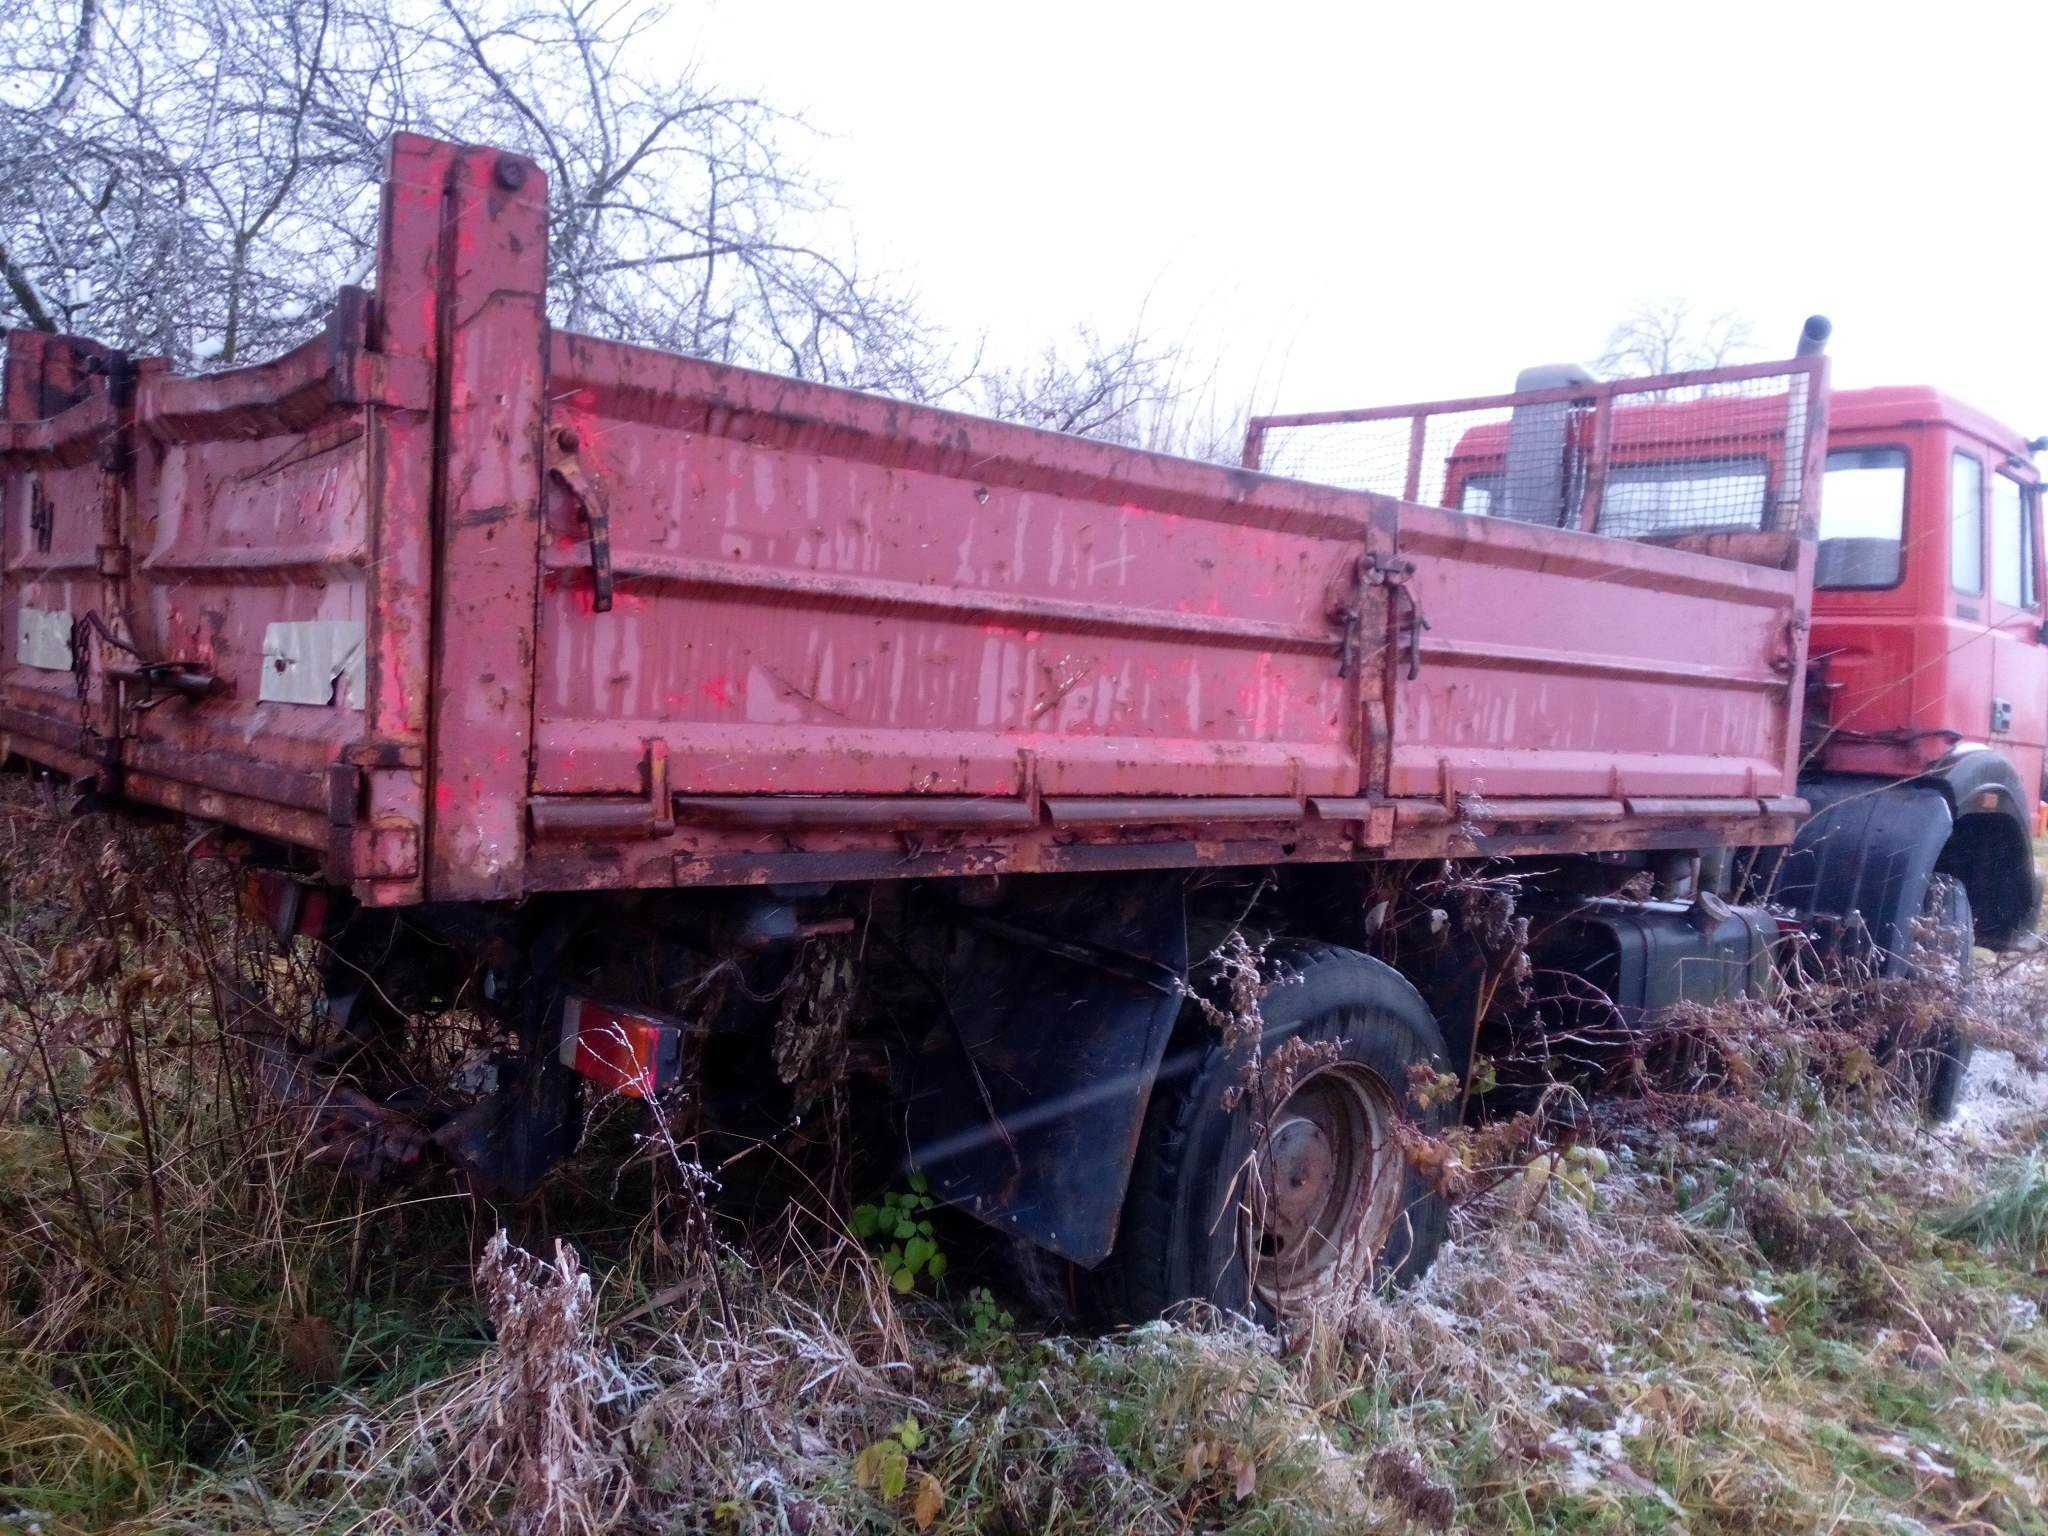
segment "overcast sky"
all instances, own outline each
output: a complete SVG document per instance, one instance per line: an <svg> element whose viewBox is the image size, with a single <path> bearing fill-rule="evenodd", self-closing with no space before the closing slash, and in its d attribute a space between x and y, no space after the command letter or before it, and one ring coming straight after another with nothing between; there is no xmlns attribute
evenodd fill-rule
<svg viewBox="0 0 2048 1536"><path fill-rule="evenodd" d="M749 87L823 131L806 155L836 185L869 262L901 273L940 321L1015 353L1084 319L1119 330L1143 304L1155 329L1227 358L1233 387L1281 409L1358 405L1507 388L1522 364L1596 356L1610 327L1640 300L1675 296L1752 321L1763 356L1789 352L1802 317L1818 309L1835 320L1836 384L1933 383L2032 433L2048 433L2048 322L2043 315L2048 5L1550 5L1076 4L1053 0L1008 5L681 0L675 43L725 87Z"/></svg>

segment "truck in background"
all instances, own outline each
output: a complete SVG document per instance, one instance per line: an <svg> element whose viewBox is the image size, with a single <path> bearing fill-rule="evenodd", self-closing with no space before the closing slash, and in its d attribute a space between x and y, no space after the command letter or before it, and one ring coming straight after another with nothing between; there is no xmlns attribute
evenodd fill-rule
<svg viewBox="0 0 2048 1536"><path fill-rule="evenodd" d="M1830 391L1818 324L1790 360L1628 382L1545 381L1503 398L1385 411L1400 450L1391 494L1284 476L1293 442L1336 441L1357 413L1257 424L1244 469L1176 460L553 330L545 316L546 177L521 156L403 136L391 145L374 292L342 291L323 335L277 360L196 378L68 336L8 335L0 436L0 750L127 808L226 826L249 847L248 898L279 934L318 940L327 995L316 1020L234 1019L336 1157L370 1166L445 1157L484 1189L526 1190L574 1148L594 1099L647 1099L704 1134L789 1144L861 1107L883 1169L914 1168L939 1196L1072 1271L1105 1313L1147 1317L1191 1296L1274 1315L1363 1277L1417 1274L1445 1236L1446 1197L1406 1152L1458 1114L1493 1035L1542 1020L1502 977L1529 961L1585 980L1574 1001L1625 1032L1670 1007L1760 991L1797 913L1753 899L1759 863L1807 837L1802 717ZM398 1075L420 1021L455 1006L485 1018L484 1059L430 1082ZM1498 423L1503 517L1453 511L1460 426ZM1638 465L1699 458L1703 430L1766 466L1700 490Z"/></svg>

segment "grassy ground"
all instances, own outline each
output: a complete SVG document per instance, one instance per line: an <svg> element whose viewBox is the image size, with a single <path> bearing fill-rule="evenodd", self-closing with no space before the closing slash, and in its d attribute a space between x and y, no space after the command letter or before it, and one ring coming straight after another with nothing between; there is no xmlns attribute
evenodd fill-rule
<svg viewBox="0 0 2048 1536"><path fill-rule="evenodd" d="M644 1146L624 1177L593 1156L536 1208L493 1214L427 1179L375 1197L304 1164L219 1042L220 980L236 953L213 876L169 838L75 820L18 784L0 789L0 1531L934 1531L2043 1532L2048 1455L2048 1091L2011 1053L1982 1051L1957 1125L1931 1134L1851 1062L1818 1062L1802 1029L1753 1016L1720 1045L1715 1080L1601 1107L1592 1128L1608 1164L1597 1179L1483 1166L1483 1142L1461 1148L1477 1187L1435 1272L1405 1294L1357 1297L1284 1340L1207 1316L1098 1339L1040 1332L965 1231L937 1218L931 1239L953 1262L899 1293L867 1244L796 1219L745 1236L710 1217L693 1172ZM2038 978L2020 970L1991 978L1991 1014L2033 1022Z"/></svg>

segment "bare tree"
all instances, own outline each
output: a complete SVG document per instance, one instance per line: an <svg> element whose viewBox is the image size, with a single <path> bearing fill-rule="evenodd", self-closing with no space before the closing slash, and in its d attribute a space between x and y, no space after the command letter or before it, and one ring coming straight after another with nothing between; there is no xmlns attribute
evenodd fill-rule
<svg viewBox="0 0 2048 1536"><path fill-rule="evenodd" d="M1224 405L1219 387L1223 362L1187 343L1164 342L1149 329L1142 313L1127 331L1107 335L1083 323L1062 341L1047 344L1031 364L1015 367L992 366L974 370L963 392L976 409L994 417L1161 453L1235 464L1240 456L1249 411L1243 402Z"/></svg>
<svg viewBox="0 0 2048 1536"><path fill-rule="evenodd" d="M222 367L290 343L313 330L334 287L365 275L374 242L380 145L398 129L500 144L533 155L551 175L550 311L563 326L841 383L925 397L950 386L946 349L906 297L862 271L824 190L797 167L787 145L802 127L755 98L731 95L661 60L651 34L663 11L653 0L11 0L0 66L0 322L87 333L112 344Z"/></svg>
<svg viewBox="0 0 2048 1536"><path fill-rule="evenodd" d="M1173 352L1153 347L1140 324L1125 334L1106 339L1092 327L1081 324L1066 343L1048 343L1030 366L984 370L974 381L977 402L987 414L1032 426L1137 445L1143 436L1148 416L1170 402L1175 392Z"/></svg>
<svg viewBox="0 0 2048 1536"><path fill-rule="evenodd" d="M1083 325L1024 367L992 367L927 323L906 293L862 270L843 215L793 157L804 126L756 97L730 93L662 55L661 0L0 0L9 17L0 34L0 322L81 334L188 366L224 367L277 353L316 330L337 287L366 279L373 265L382 145L396 130L498 145L530 154L550 175L550 313L557 325L691 354L922 400L947 400L1034 425L1168 451L1234 460L1242 418L1216 408L1215 369L1194 370L1185 348L1157 344L1143 322L1107 335Z"/></svg>
<svg viewBox="0 0 2048 1536"><path fill-rule="evenodd" d="M1731 311L1699 316L1687 299L1669 298L1641 303L1609 334L1604 350L1593 367L1606 378L1663 374L1712 367L1736 361L1754 346L1749 320Z"/></svg>

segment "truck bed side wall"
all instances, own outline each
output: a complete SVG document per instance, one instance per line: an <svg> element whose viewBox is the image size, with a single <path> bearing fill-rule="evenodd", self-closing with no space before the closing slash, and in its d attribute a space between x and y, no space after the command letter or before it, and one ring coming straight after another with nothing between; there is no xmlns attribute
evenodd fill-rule
<svg viewBox="0 0 2048 1536"><path fill-rule="evenodd" d="M1390 790L1395 796L1771 796L1792 794L1786 746L1797 738L1792 622L1804 607L1798 572L1432 508L1401 508L1400 551L1417 566L1409 585L1429 628L1421 637L1414 678L1403 667L1397 680Z"/></svg>
<svg viewBox="0 0 2048 1536"><path fill-rule="evenodd" d="M1030 783L1047 795L1356 795L1361 789L1356 684L1339 676L1325 592L1370 544L1391 545L1388 504L558 333L551 351L550 424L575 431L582 463L609 507L615 605L595 612L589 549L575 503L553 487L542 586L534 778L539 793L638 792L647 739L666 741L672 788L684 793L1022 796Z"/></svg>

